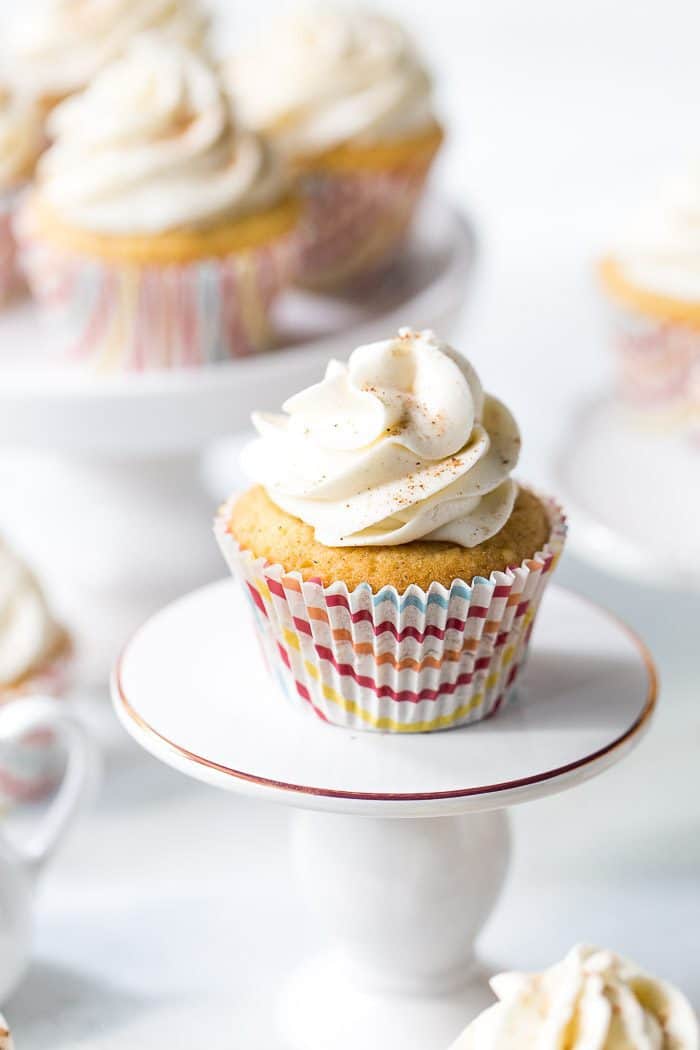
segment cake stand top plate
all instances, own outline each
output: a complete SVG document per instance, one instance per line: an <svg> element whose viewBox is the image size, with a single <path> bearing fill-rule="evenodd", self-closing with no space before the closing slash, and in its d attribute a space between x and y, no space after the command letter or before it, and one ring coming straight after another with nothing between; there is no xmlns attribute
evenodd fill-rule
<svg viewBox="0 0 700 1050"><path fill-rule="evenodd" d="M572 593L552 585L544 600L519 696L494 719L461 729L414 736L354 732L330 726L296 709L278 690L261 661L243 593L231 579L196 591L163 609L138 630L124 650L112 680L116 710L127 731L154 756L189 775L222 788L298 807L377 816L437 816L496 808L551 794L576 784L608 768L633 746L649 723L656 696L656 678L649 652L630 630L604 610Z"/></svg>

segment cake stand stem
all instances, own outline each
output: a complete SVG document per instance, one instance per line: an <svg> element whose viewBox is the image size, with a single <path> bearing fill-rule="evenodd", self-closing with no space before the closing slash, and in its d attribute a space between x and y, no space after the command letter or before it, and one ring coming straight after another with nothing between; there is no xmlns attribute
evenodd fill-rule
<svg viewBox="0 0 700 1050"><path fill-rule="evenodd" d="M417 819L386 819L307 811L295 813L292 830L293 859L303 898L331 941L330 952L304 967L291 981L284 997L281 1016L283 1035L293 1050L408 1050L445 1050L470 1018L492 999L476 962L474 942L498 899L507 871L510 850L508 821L504 809L461 816Z"/></svg>

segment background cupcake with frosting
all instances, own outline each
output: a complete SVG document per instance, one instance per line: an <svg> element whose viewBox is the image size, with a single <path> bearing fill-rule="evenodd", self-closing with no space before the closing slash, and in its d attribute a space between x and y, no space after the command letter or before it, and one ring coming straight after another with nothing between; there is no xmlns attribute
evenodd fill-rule
<svg viewBox="0 0 700 1050"><path fill-rule="evenodd" d="M86 91L65 101L53 111L48 124L55 144L42 156L34 188L17 223L22 263L35 296L50 316L52 339L75 361L103 373L202 365L244 355L267 346L271 338L269 312L276 295L295 276L299 206L268 143L238 126L217 74L205 58L157 34L145 34L133 42L126 54L101 72Z"/></svg>
<svg viewBox="0 0 700 1050"><path fill-rule="evenodd" d="M268 27L259 42L231 59L224 68L242 119L276 143L300 178L309 208L301 281L310 287L335 289L379 271L396 257L411 223L433 161L444 136L433 109L431 79L410 37L399 25L382 16L363 9L318 4L300 9L295 15Z"/></svg>
<svg viewBox="0 0 700 1050"><path fill-rule="evenodd" d="M43 695L60 696L67 688L72 654L72 643L67 632L54 617L39 582L21 558L0 539L0 704L19 701L28 696ZM45 734L33 734L19 743L0 747L0 804L40 797L52 788L60 775L61 757L53 746L53 736Z"/></svg>
<svg viewBox="0 0 700 1050"><path fill-rule="evenodd" d="M72 93L84 89L103 68L122 54L135 35L146 30L158 30L174 41L192 48L205 46L208 28L208 18L198 0L64 0L30 1L28 10L24 6L21 14L8 19L6 38L3 44L3 62L13 82L35 98L45 113Z"/></svg>
<svg viewBox="0 0 700 1050"><path fill-rule="evenodd" d="M245 451L243 467L259 483L223 507L215 525L219 543L232 571L244 580L268 662L290 699L326 720L350 728L412 733L459 726L494 714L508 699L524 660L539 602L564 542L565 525L559 508L516 484L512 476L521 449L518 427L507 407L483 391L477 375L465 358L431 333L402 329L397 337L355 349L346 365L331 360L323 381L285 402L284 415L254 414L259 439Z"/></svg>
<svg viewBox="0 0 700 1050"><path fill-rule="evenodd" d="M618 389L623 399L641 419L663 428L700 432L700 164L683 175L665 180L656 201L632 221L616 247L600 263L600 279L612 313L612 344L618 367Z"/></svg>
<svg viewBox="0 0 700 1050"><path fill-rule="evenodd" d="M42 125L41 116L33 100L28 96L0 85L0 303L4 302L17 287L19 274L16 264L16 244L13 229L13 219L21 194L31 178L42 146Z"/></svg>

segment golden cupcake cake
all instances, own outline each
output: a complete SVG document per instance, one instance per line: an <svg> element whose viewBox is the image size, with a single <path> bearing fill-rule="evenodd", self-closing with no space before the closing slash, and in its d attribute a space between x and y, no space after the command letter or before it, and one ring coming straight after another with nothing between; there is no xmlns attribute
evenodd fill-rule
<svg viewBox="0 0 700 1050"><path fill-rule="evenodd" d="M655 201L631 220L615 246L601 262L598 273L611 313L611 342L617 364L617 383L620 396L639 421L666 430L688 430L700 433L700 163L695 169L664 182Z"/></svg>
<svg viewBox="0 0 700 1050"><path fill-rule="evenodd" d="M46 0L35 6L30 15L17 14L7 22L5 39L1 42L3 65L12 81L26 93L34 97L44 113L71 94L84 89L105 66L121 56L137 33L149 30L159 31L175 42L194 48L205 47L208 29L208 18L198 0L59 0Z"/></svg>
<svg viewBox="0 0 700 1050"><path fill-rule="evenodd" d="M72 655L72 644L67 632L54 618L41 585L22 559L0 537L0 705L35 695L60 696L66 688ZM52 746L52 737L33 735L20 743L0 747L0 803L39 797L51 789L59 774L60 760Z"/></svg>
<svg viewBox="0 0 700 1050"><path fill-rule="evenodd" d="M396 337L355 349L346 364L331 360L322 381L286 401L283 414L255 413L253 420L259 436L244 452L243 469L257 484L222 507L216 523L217 538L231 570L244 581L268 661L290 699L328 721L351 728L417 732L460 726L495 714L509 698L525 658L539 602L564 543L565 523L558 506L513 481L521 444L518 426L507 407L484 391L475 370L460 353L428 331L401 330Z"/></svg>
<svg viewBox="0 0 700 1050"><path fill-rule="evenodd" d="M642 971L640 967L611 951L580 944L572 949L564 960L540 974L504 973L493 978L491 984L498 1002L478 1016L452 1046L451 1050L572 1050L698 1050L700 1039L697 1017L684 995L673 986Z"/></svg>
<svg viewBox="0 0 700 1050"><path fill-rule="evenodd" d="M407 234L430 169L444 136L434 112L431 80L412 40L398 23L361 8L311 4L266 29L259 42L232 58L225 66L228 82L243 119L277 145L299 177L309 209L301 281L310 287L334 290L375 274L394 260Z"/></svg>
<svg viewBox="0 0 700 1050"><path fill-rule="evenodd" d="M299 206L270 147L255 134L239 128L216 72L205 58L156 34L145 34L133 42L126 55L101 72L86 91L65 101L53 111L48 123L55 141L39 163L35 187L19 218L21 260L34 295L49 315L53 338L69 359L101 373L199 366L233 358L267 347L271 339L269 313L276 296L295 275Z"/></svg>
<svg viewBox="0 0 700 1050"><path fill-rule="evenodd" d="M0 85L0 304L7 300L17 288L19 274L16 257L16 244L13 228L13 219L22 193L31 178L43 141L41 116L33 100L28 96Z"/></svg>

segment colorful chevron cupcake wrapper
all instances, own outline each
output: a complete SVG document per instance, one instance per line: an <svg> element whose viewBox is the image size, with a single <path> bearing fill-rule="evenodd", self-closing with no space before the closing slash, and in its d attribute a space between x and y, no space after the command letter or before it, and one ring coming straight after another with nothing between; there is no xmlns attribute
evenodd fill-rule
<svg viewBox="0 0 700 1050"><path fill-rule="evenodd" d="M672 320L664 321L616 306L613 316L612 346L618 363L618 388L621 397L634 411L654 422L678 429L700 433L700 329Z"/></svg>
<svg viewBox="0 0 700 1050"><path fill-rule="evenodd" d="M193 367L244 356L267 348L271 342L270 307L279 292L292 281L298 268L299 238L293 232L250 250L174 265L128 265L70 253L35 234L25 223L19 225L20 263L35 297L43 307L51 327L52 342L63 356L100 373Z"/></svg>
<svg viewBox="0 0 700 1050"><path fill-rule="evenodd" d="M223 507L216 524L217 538L229 567L244 585L268 667L290 701L322 719L345 728L407 733L458 727L493 715L507 702L522 667L543 591L560 555L566 535L565 518L556 504L546 501L552 532L545 548L519 566L468 582L458 580L448 589L435 582L427 592L414 585L401 594L391 586L375 592L366 584L350 592L341 581L325 587L318 581L304 581L298 572L288 573L241 548L229 531L230 504Z"/></svg>
<svg viewBox="0 0 700 1050"><path fill-rule="evenodd" d="M307 208L302 246L299 283L311 288L332 290L368 277L387 267L397 255L407 234L422 193L430 164L383 172L364 171L355 173L329 171L309 174L302 181Z"/></svg>

